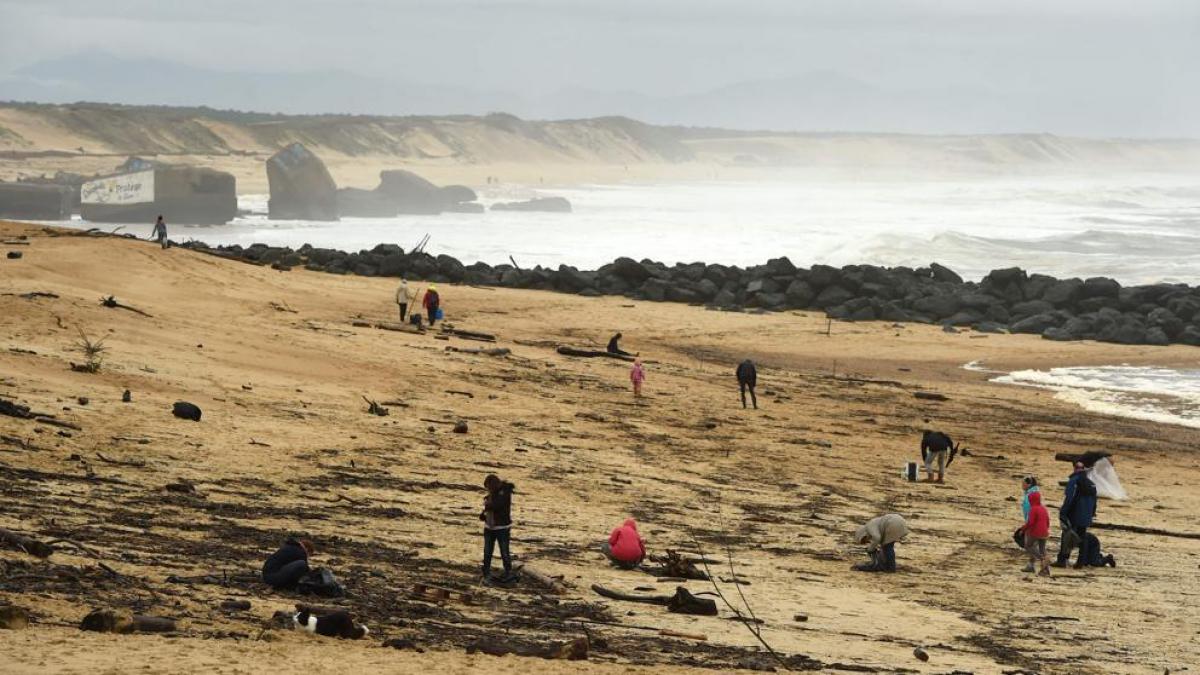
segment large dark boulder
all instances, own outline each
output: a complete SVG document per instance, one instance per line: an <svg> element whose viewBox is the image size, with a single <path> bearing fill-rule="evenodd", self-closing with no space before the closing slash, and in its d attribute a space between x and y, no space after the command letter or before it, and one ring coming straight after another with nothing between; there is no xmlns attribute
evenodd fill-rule
<svg viewBox="0 0 1200 675"><path fill-rule="evenodd" d="M1123 344L1147 344L1147 331L1144 324L1131 316L1123 315L1104 329L1099 331L1096 337L1099 341Z"/></svg>
<svg viewBox="0 0 1200 675"><path fill-rule="evenodd" d="M1093 277L1084 281L1082 289L1082 299L1097 298L1106 298L1117 299L1120 293L1121 287L1119 283L1112 279L1101 277Z"/></svg>
<svg viewBox="0 0 1200 675"><path fill-rule="evenodd" d="M337 191L337 209L340 216L347 217L392 217L397 215L399 211L395 204L385 196L374 190L367 190L356 188L342 188Z"/></svg>
<svg viewBox="0 0 1200 675"><path fill-rule="evenodd" d="M1012 320L1017 321L1034 315L1047 313L1054 310L1054 306L1050 303L1043 300L1031 300L1014 304L1009 309Z"/></svg>
<svg viewBox="0 0 1200 675"><path fill-rule="evenodd" d="M695 291L701 301L710 301L719 293L720 289L712 280L705 278L699 281L695 286Z"/></svg>
<svg viewBox="0 0 1200 675"><path fill-rule="evenodd" d="M1011 303L1019 302L1027 298L1023 287L1027 280L1027 272L1017 267L993 270L981 281L979 286L981 290Z"/></svg>
<svg viewBox="0 0 1200 675"><path fill-rule="evenodd" d="M1083 297L1083 282L1075 278L1056 281L1048 285L1042 293L1041 299L1059 308L1067 308L1072 306Z"/></svg>
<svg viewBox="0 0 1200 675"><path fill-rule="evenodd" d="M1185 325L1184 321L1171 312L1169 309L1161 307L1155 309L1148 313L1146 323L1149 326L1161 329L1170 339L1175 339L1183 332Z"/></svg>
<svg viewBox="0 0 1200 675"><path fill-rule="evenodd" d="M332 177L325 165L317 156L299 143L293 143L269 158L266 165L270 194L269 205L269 219L324 220L338 220L337 188Z"/></svg>
<svg viewBox="0 0 1200 675"><path fill-rule="evenodd" d="M1043 334L1048 328L1061 326L1065 321L1064 315L1058 312L1049 312L1025 318L1010 325L1010 330L1015 333L1020 333Z"/></svg>
<svg viewBox="0 0 1200 675"><path fill-rule="evenodd" d="M963 278L952 270L935 262L930 264L929 268L932 279L936 281L955 284L961 284L964 282Z"/></svg>
<svg viewBox="0 0 1200 675"><path fill-rule="evenodd" d="M772 276L789 276L794 275L797 269L793 263L785 256L777 258L769 259L766 264L767 271Z"/></svg>
<svg viewBox="0 0 1200 675"><path fill-rule="evenodd" d="M619 257L611 265L608 272L634 285L640 284L651 277L651 273L645 266L630 258L626 257Z"/></svg>
<svg viewBox="0 0 1200 675"><path fill-rule="evenodd" d="M841 271L831 266L818 264L811 267L807 279L808 284L815 290L821 290L829 286L836 284L841 279Z"/></svg>
<svg viewBox="0 0 1200 675"><path fill-rule="evenodd" d="M664 301L670 286L669 281L657 278L650 278L643 283L640 289L641 294L644 299L652 301Z"/></svg>
<svg viewBox="0 0 1200 675"><path fill-rule="evenodd" d="M436 257L437 269L437 273L446 279L453 282L461 282L465 275L465 266L458 260L448 255L443 254Z"/></svg>
<svg viewBox="0 0 1200 675"><path fill-rule="evenodd" d="M578 293L593 286L593 280L587 273L583 272L572 266L560 265L557 271L554 275L553 281L555 288L561 291L572 293Z"/></svg>
<svg viewBox="0 0 1200 675"><path fill-rule="evenodd" d="M1167 303L1167 308L1174 314L1182 320L1187 321L1191 321L1200 314L1200 299L1195 296L1181 296L1170 299Z"/></svg>
<svg viewBox="0 0 1200 675"><path fill-rule="evenodd" d="M852 292L840 286L834 285L825 288L816 297L812 304L817 307L823 309L843 304L855 297Z"/></svg>
<svg viewBox="0 0 1200 675"><path fill-rule="evenodd" d="M398 213L409 214L436 214L442 212L446 203L439 187L421 176L406 170L385 170L380 173L380 183L375 192L382 198L388 201Z"/></svg>
<svg viewBox="0 0 1200 675"><path fill-rule="evenodd" d="M930 316L937 320L948 317L958 312L962 305L960 298L953 294L946 293L927 296L915 300L912 304L912 309L921 314Z"/></svg>
<svg viewBox="0 0 1200 675"><path fill-rule="evenodd" d="M790 306L798 308L806 308L810 306L815 298L816 294L810 285L805 281L797 279L789 284L785 291L786 300Z"/></svg>
<svg viewBox="0 0 1200 675"><path fill-rule="evenodd" d="M678 263L671 270L671 274L673 279L690 282L698 282L704 278L706 270L705 264L697 262L688 264Z"/></svg>
<svg viewBox="0 0 1200 675"><path fill-rule="evenodd" d="M562 197L543 197L518 202L496 203L489 208L494 211L550 212L567 213L572 212L572 207L569 201Z"/></svg>

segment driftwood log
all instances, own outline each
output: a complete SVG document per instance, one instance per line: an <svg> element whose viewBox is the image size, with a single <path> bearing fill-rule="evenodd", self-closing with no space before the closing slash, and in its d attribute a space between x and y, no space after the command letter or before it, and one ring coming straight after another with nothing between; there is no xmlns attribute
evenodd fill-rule
<svg viewBox="0 0 1200 675"><path fill-rule="evenodd" d="M422 334L425 332L422 328L409 324L403 324L395 322L375 321L357 319L350 322L353 327L361 327L417 334Z"/></svg>
<svg viewBox="0 0 1200 675"><path fill-rule="evenodd" d="M81 630L99 632L125 634L139 632L147 633L164 632L175 632L177 623L173 619L133 614L125 610L98 609L93 611L83 618L80 625Z"/></svg>
<svg viewBox="0 0 1200 675"><path fill-rule="evenodd" d="M455 352L467 354L479 354L491 356L505 356L511 353L510 348L460 348L452 346L448 346L444 349L449 352Z"/></svg>
<svg viewBox="0 0 1200 675"><path fill-rule="evenodd" d="M116 300L114 296L110 295L101 299L100 305L109 308L113 308L124 309L152 319L152 315L142 310L132 306L124 304Z"/></svg>
<svg viewBox="0 0 1200 675"><path fill-rule="evenodd" d="M443 325L440 333L452 335L464 339L489 342L496 342L496 335L485 333L454 328Z"/></svg>
<svg viewBox="0 0 1200 675"><path fill-rule="evenodd" d="M556 660L586 660L588 656L588 640L582 637L563 642L536 643L505 637L485 637L471 644L467 649L468 653L482 653L494 656L514 655Z"/></svg>
<svg viewBox="0 0 1200 675"><path fill-rule="evenodd" d="M932 392L918 391L913 393L913 396L918 399L936 401L946 401L950 399L943 394Z"/></svg>
<svg viewBox="0 0 1200 675"><path fill-rule="evenodd" d="M634 361L636 357L613 353L607 351L578 348L565 345L559 345L556 350L559 354L570 356L589 358L611 358L628 362Z"/></svg>
<svg viewBox="0 0 1200 675"><path fill-rule="evenodd" d="M1101 529L1119 531L1176 538L1193 539L1200 539L1200 533L1177 532L1163 529L1113 523L1093 522L1088 529Z"/></svg>
<svg viewBox="0 0 1200 675"><path fill-rule="evenodd" d="M1101 451L1089 451L1084 453L1055 453L1055 460L1057 461L1073 463L1080 460L1086 467L1090 468L1100 459L1112 457L1112 453Z"/></svg>
<svg viewBox="0 0 1200 675"><path fill-rule="evenodd" d="M545 574L534 569L526 565L520 565L516 568L521 574L528 577L539 585L556 594L565 594L568 590L568 585L563 579Z"/></svg>
<svg viewBox="0 0 1200 675"><path fill-rule="evenodd" d="M697 597L681 586L677 587L674 595L649 595L631 594L612 590L598 584L593 584L592 588L597 594L611 599L657 605L666 606L669 612L693 615L716 616L718 613L716 603L713 599Z"/></svg>
<svg viewBox="0 0 1200 675"><path fill-rule="evenodd" d="M47 558L55 552L55 548L49 544L6 529L0 529L0 545L12 549L21 551L38 558Z"/></svg>

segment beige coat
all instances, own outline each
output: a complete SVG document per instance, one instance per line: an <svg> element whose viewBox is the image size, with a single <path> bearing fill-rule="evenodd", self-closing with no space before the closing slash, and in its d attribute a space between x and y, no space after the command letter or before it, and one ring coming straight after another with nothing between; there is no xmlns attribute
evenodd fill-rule
<svg viewBox="0 0 1200 675"><path fill-rule="evenodd" d="M409 289L406 281L401 281L401 282L397 289L395 299L396 304L412 304L415 298L415 294Z"/></svg>
<svg viewBox="0 0 1200 675"><path fill-rule="evenodd" d="M868 545L868 551L872 553L882 546L900 541L909 534L909 529L903 517L895 513L891 513L873 519L858 529L855 534L855 542Z"/></svg>

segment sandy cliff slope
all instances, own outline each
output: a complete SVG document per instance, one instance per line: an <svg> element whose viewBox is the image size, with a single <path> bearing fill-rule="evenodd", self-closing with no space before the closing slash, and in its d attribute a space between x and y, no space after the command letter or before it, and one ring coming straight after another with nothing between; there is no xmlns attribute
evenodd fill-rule
<svg viewBox="0 0 1200 675"><path fill-rule="evenodd" d="M653 550L702 551L723 561L715 573L726 596L737 598L729 556L768 641L793 669L853 669L858 672L1160 672L1200 661L1196 540L1100 531L1120 567L1029 577L1008 537L1019 519L1018 477L1031 472L1043 476L1049 501L1057 504L1066 468L1053 453L1103 448L1114 452L1131 501L1100 506L1100 521L1196 532L1198 464L1193 430L1086 414L1045 392L997 385L959 366L978 358L999 369L1077 364L1194 362L1196 350L1046 342L1032 337L944 333L932 327L833 323L802 313L758 315L706 311L697 307L454 286L441 288L448 317L460 328L496 333L511 355L498 357L451 351L487 344L353 326L355 316L386 320L394 311L391 281L262 268L124 239L83 237L4 223L0 241L28 235L22 260L0 260L0 395L80 426L76 431L0 415L0 527L75 540L95 551L98 561L67 545L44 562L11 550L0 551L0 601L28 608L36 621L25 631L0 631L5 672L260 672L288 666L308 671L577 672L571 663L465 654L465 646L486 635L557 641L586 634L580 617L621 626L586 625L594 644L586 672L760 668L774 664L724 606L719 617L683 617L654 606L604 600L588 589L594 582L627 591L674 589L647 574L608 567L594 546L623 517L637 516ZM288 532L305 532L319 544L318 562L335 570L352 594L343 602L373 628L369 641L343 642L262 629L263 620L297 600L254 583L170 582L167 578L253 571ZM490 471L516 482L514 549L522 560L571 584L567 596L552 596L528 580L509 590L478 587L480 481ZM914 533L898 547L900 572L878 577L848 570L863 557L849 535L867 517L890 511L904 513ZM926 418L964 442L973 453L956 461L944 487L902 482L900 464L917 456L918 432ZM181 631L168 637L83 634L74 626L87 611L101 605L178 618ZM601 345L615 329L648 360L647 397L633 401L623 362L560 356L554 344ZM760 411L738 406L732 367L747 355L760 362ZM97 375L71 371L78 328L105 340L107 360ZM475 602L431 604L408 596L417 581L471 591ZM193 401L205 410L199 424L170 416L173 401ZM381 648L383 638L408 637L427 654ZM227 614L217 609L222 598L249 598L250 612ZM367 415L363 396L392 403L387 417ZM667 636L634 626L705 634L705 643ZM151 316L99 305L110 294ZM181 478L195 483L197 495L164 490ZM946 394L944 403L915 398L922 389ZM450 432L456 420L468 421L468 434ZM931 654L928 664L913 658L918 645Z"/></svg>

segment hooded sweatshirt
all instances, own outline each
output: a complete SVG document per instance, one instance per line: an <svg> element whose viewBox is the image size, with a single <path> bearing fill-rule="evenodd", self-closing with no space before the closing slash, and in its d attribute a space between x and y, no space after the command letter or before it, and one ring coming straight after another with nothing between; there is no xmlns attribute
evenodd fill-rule
<svg viewBox="0 0 1200 675"><path fill-rule="evenodd" d="M1022 500L1022 511L1024 519L1028 519L1030 511L1030 494L1035 493L1040 493L1040 488L1035 485L1027 489Z"/></svg>
<svg viewBox="0 0 1200 675"><path fill-rule="evenodd" d="M1047 510L1041 503L1041 492L1029 492L1028 497L1030 507L1024 530L1027 536L1037 539L1049 538L1050 530L1050 518Z"/></svg>
<svg viewBox="0 0 1200 675"><path fill-rule="evenodd" d="M495 493L490 493L485 497L483 510L480 515L480 519L484 521L486 529L491 530L509 529L512 525L511 512L512 495L515 488L513 483L503 481Z"/></svg>
<svg viewBox="0 0 1200 675"><path fill-rule="evenodd" d="M308 554L296 538L290 538L285 541L284 545L269 557L264 564L262 570L264 576L272 574L287 565L298 560L307 560Z"/></svg>
<svg viewBox="0 0 1200 675"><path fill-rule="evenodd" d="M633 563L640 561L645 555L644 543L637 530L636 523L633 518L628 518L621 527L613 529L609 538L612 558L622 562Z"/></svg>
<svg viewBox="0 0 1200 675"><path fill-rule="evenodd" d="M855 534L855 541L867 544L868 551L873 553L880 547L900 541L909 534L909 530L903 517L899 514L891 513L873 519L858 529Z"/></svg>

